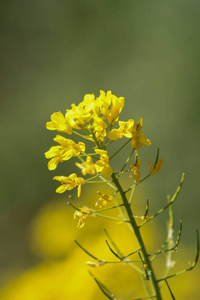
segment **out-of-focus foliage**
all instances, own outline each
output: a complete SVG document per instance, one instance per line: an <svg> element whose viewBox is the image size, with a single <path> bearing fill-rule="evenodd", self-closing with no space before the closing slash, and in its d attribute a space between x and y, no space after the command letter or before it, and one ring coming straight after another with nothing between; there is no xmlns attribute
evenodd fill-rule
<svg viewBox="0 0 200 300"><path fill-rule="evenodd" d="M94 1L90 0L82 1L49 1L2 0L0 4L1 26L0 32L1 46L0 114L1 132L1 141L0 156L1 160L0 241L0 284L3 285L22 272L38 264L38 260L31 252L28 245L30 223L41 206L53 197L56 184L51 182L54 172L50 173L47 169L47 163L43 153L48 150L52 142L52 137L46 132L45 123L50 120L52 112L70 108L71 103L80 103L82 95L89 93L99 94L99 90L111 90L114 94L125 97L126 106L123 113L125 121L129 118L138 119L142 116L144 121L144 131L153 143L148 158L146 149L141 151L143 161L154 161L157 144L160 148L164 162L161 173L156 179L152 178L143 187L144 199L149 198L152 212L164 204L166 195L174 192L182 172L186 174L183 190L174 207L178 221L183 215L183 241L195 247L195 228L199 226L199 152L200 148L199 133L199 117L200 105L199 98L200 2L195 0L160 1L108 0ZM39 246L38 236L31 246L43 257L49 256L56 249ZM183 276L189 281L193 279L188 288L188 293L196 279L196 271ZM67 171L63 166L59 166L59 172L69 175L74 167L73 162L68 165ZM67 248L71 234L66 230L67 239L62 241ZM60 243L56 255L64 255ZM120 156L114 161L119 164Z"/></svg>

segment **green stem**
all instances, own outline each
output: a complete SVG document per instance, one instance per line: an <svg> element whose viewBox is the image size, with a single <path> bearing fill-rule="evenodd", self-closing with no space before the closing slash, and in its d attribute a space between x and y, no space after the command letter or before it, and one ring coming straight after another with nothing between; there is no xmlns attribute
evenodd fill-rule
<svg viewBox="0 0 200 300"><path fill-rule="evenodd" d="M119 182L114 173L112 175L113 182L116 186L119 191L120 194L130 221L131 226L136 236L138 242L141 249L142 257L145 265L146 263L147 267L147 268L150 274L150 279L152 284L156 299L158 300L162 300L162 297L159 288L158 283L155 276L153 268L152 268L150 260L141 235L139 227L138 227L132 212L130 204L127 199L126 196L126 195L121 186Z"/></svg>
<svg viewBox="0 0 200 300"><path fill-rule="evenodd" d="M122 150L131 140L130 138L126 143L115 152L110 158L110 160Z"/></svg>

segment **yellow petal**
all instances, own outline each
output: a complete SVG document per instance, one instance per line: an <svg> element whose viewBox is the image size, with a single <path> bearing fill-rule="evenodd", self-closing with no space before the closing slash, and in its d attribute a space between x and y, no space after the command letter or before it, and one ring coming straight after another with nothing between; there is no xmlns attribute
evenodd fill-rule
<svg viewBox="0 0 200 300"><path fill-rule="evenodd" d="M117 129L112 129L107 135L108 138L112 140L115 140L122 137L121 135L120 137L119 130Z"/></svg>
<svg viewBox="0 0 200 300"><path fill-rule="evenodd" d="M56 193L64 193L66 190L66 185L62 185L60 186L56 189Z"/></svg>
<svg viewBox="0 0 200 300"><path fill-rule="evenodd" d="M46 124L46 128L49 130L56 130L55 126L53 122L47 122Z"/></svg>
<svg viewBox="0 0 200 300"><path fill-rule="evenodd" d="M64 176L55 176L54 175L53 180L61 181L59 182L66 182L64 181L68 178Z"/></svg>
<svg viewBox="0 0 200 300"><path fill-rule="evenodd" d="M77 192L78 198L79 198L81 194L81 184L79 185L77 191L78 189L78 194Z"/></svg>
<svg viewBox="0 0 200 300"><path fill-rule="evenodd" d="M51 170L55 170L56 169L59 162L59 159L57 158L52 158L48 163L48 169Z"/></svg>
<svg viewBox="0 0 200 300"><path fill-rule="evenodd" d="M105 166L101 172L102 176L105 176L103 177L108 178L112 175L113 171L110 165L106 166Z"/></svg>
<svg viewBox="0 0 200 300"><path fill-rule="evenodd" d="M148 146L152 144L151 143L149 139L145 139L147 138L141 133L140 132L138 138L141 143Z"/></svg>
<svg viewBox="0 0 200 300"><path fill-rule="evenodd" d="M104 164L100 164L101 162L100 161L95 164L95 168L96 172L101 172L104 167Z"/></svg>
<svg viewBox="0 0 200 300"><path fill-rule="evenodd" d="M154 165L154 164L151 165L149 169L150 174L153 175L159 172L159 171L163 164L163 160L161 159L159 159L159 160L155 166Z"/></svg>

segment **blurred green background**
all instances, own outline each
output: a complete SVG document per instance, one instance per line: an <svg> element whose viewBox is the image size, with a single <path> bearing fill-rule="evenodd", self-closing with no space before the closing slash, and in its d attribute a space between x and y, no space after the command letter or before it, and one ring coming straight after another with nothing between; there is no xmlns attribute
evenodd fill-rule
<svg viewBox="0 0 200 300"><path fill-rule="evenodd" d="M124 121L131 117L137 121L142 116L144 121L143 134L152 141L152 147L141 147L141 157L146 161L154 162L157 146L160 146L160 157L165 160L161 173L144 184L144 197L152 200L152 210L162 207L168 194L172 195L179 183L182 171L186 174L184 186L174 208L177 227L181 215L184 219L183 243L194 247L193 256L195 252L195 229L200 226L199 215L200 211L199 190L199 164L200 142L199 138L200 88L200 2L195 0L160 1L152 0L135 1L131 0L71 1L51 0L45 1L1 0L0 6L1 24L1 67L0 96L1 106L0 112L1 132L1 155L0 244L0 287L9 282L13 275L38 264L38 259L29 248L30 223L42 206L55 196L56 182L51 181L54 175L60 175L62 168L52 172L48 171L44 153L55 143L51 140L55 134L46 130L45 125L52 113L59 110L63 112L73 103L78 104L86 93L94 93L97 97L100 90L111 90L114 95L125 97L125 105L121 117ZM74 162L68 164L68 173L73 171Z"/></svg>

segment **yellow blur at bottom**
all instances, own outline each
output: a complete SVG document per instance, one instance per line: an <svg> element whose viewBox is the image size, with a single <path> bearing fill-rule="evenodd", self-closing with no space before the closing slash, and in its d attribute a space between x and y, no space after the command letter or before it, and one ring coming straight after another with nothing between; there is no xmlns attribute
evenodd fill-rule
<svg viewBox="0 0 200 300"><path fill-rule="evenodd" d="M102 293L88 271L90 270L94 275L120 299L126 300L147 296L144 286L146 282L140 277L142 277L135 269L128 265L119 263L107 264L93 268L86 265L86 261L96 262L77 246L73 241L74 238L91 253L99 259L104 260L117 262L118 260L110 251L105 242L106 236L103 229L106 228L113 239L124 255L125 255L139 248L131 231L126 224L120 224L106 219L89 217L83 229L77 229L77 220L73 219L73 209L67 206L66 201L58 200L51 202L40 210L32 222L30 232L30 245L34 254L40 258L43 263L26 271L17 278L8 284L0 293L0 300L75 300L79 299L84 300L99 300L107 298ZM178 278L172 279L169 282L174 294L177 299L196 299L199 290L198 285L199 271L195 270L196 271L187 273ZM151 232L143 231L147 241L147 249L155 249L155 240L160 240L161 236L157 229L151 227ZM163 299L170 299L169 291L163 285ZM134 254L130 259L138 260L138 255ZM178 267L185 268L188 260L184 260L184 264ZM162 270L158 263L158 267L160 274Z"/></svg>
<svg viewBox="0 0 200 300"><path fill-rule="evenodd" d="M132 286L132 290L131 294L138 294L133 290L140 291L136 287L140 281L140 277L137 272L128 265L114 264L109 264L96 268L92 268L85 264L88 261L96 262L77 246L73 240L75 238L89 251L95 255L100 259L105 259L114 261L118 261L109 250L105 242L106 236L103 229L107 228L110 233L117 243L117 238L119 231L123 235L118 243L119 247L122 242L122 249L129 251L137 246L130 230L123 224L118 224L110 220L94 218L88 219L85 227L81 229L77 229L77 220L73 219L73 210L67 206L66 201L60 201L56 200L42 208L35 217L31 225L30 236L30 245L34 254L42 258L42 263L38 266L26 271L18 278L4 288L0 295L0 300L51 300L82 299L100 299L104 298L103 294L98 288L95 282L88 271L92 271L103 283L115 291L123 294L130 293L130 286ZM129 240L130 244L126 242Z"/></svg>

